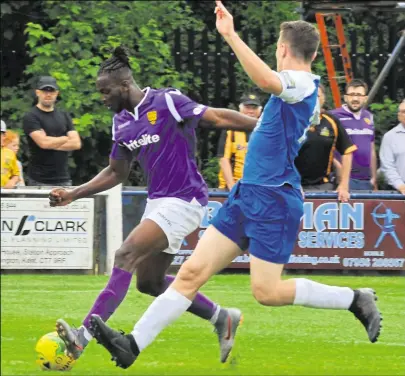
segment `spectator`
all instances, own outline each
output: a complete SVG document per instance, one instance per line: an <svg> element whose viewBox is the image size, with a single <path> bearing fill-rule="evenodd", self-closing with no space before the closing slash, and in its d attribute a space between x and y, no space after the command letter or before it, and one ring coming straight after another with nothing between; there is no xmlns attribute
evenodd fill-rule
<svg viewBox="0 0 405 376"><path fill-rule="evenodd" d="M390 185L404 195L405 195L405 100L403 100L398 109L398 116L399 124L394 128L385 134L382 141L380 152L381 170L388 184Z"/></svg>
<svg viewBox="0 0 405 376"><path fill-rule="evenodd" d="M72 184L70 178L68 167L68 152L74 150L81 149L81 144L80 137L74 129L71 117L65 112L55 108L55 103L59 93L56 81L53 77L45 76L40 78L36 92L38 103L24 116L23 125L25 134L28 136L28 143L30 154L30 159L28 164L27 179L28 185L42 186L43 185L68 186Z"/></svg>
<svg viewBox="0 0 405 376"><path fill-rule="evenodd" d="M18 168L16 155L13 151L9 149L4 146L5 136L7 128L5 122L1 119L1 188L11 189L14 188L19 181L20 172Z"/></svg>
<svg viewBox="0 0 405 376"><path fill-rule="evenodd" d="M373 115L363 107L366 105L367 99L368 87L366 83L361 80L355 79L346 85L344 98L345 104L341 107L331 111L332 114L339 118L343 127L345 128L353 143L357 146L357 150L353 155L353 160L350 181L350 190L368 190L373 189L377 190L377 161L374 142L374 130ZM338 175L341 174L341 162L337 160L335 165L338 170Z"/></svg>
<svg viewBox="0 0 405 376"><path fill-rule="evenodd" d="M14 152L17 157L18 153L20 145L20 138L19 134L11 130L6 130L5 137L4 146ZM23 168L21 163L17 158L17 163L20 173L20 179L17 185L20 186L24 186L25 184L23 176Z"/></svg>
<svg viewBox="0 0 405 376"><path fill-rule="evenodd" d="M248 132L226 130L222 132L219 142L217 155L220 159L219 188L231 190L234 184L242 177L245 158L247 151L247 147L250 133ZM255 118L259 118L262 109L260 101L256 94L249 94L242 97L239 107L239 111L244 114Z"/></svg>
<svg viewBox="0 0 405 376"><path fill-rule="evenodd" d="M318 98L321 109L320 123L311 125L306 135L308 137L300 150L298 156L295 160L295 165L301 175L302 186L306 190L334 190L335 186L331 181L331 176L334 153L336 149L342 156L342 175L339 184L337 188L339 199L346 202L349 198L349 183L352 160L352 153L358 148L353 143L338 119L324 110L325 98L325 88L320 84L318 91Z"/></svg>

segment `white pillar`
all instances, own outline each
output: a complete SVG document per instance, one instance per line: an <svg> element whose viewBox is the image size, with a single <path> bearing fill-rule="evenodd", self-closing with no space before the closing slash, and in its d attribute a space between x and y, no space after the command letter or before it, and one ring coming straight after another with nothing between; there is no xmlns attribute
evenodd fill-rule
<svg viewBox="0 0 405 376"><path fill-rule="evenodd" d="M123 226L122 203L122 184L121 184L105 192L107 194L106 201L106 241L107 245L106 266L106 274L110 275L114 264L114 257L116 250L118 250L123 241Z"/></svg>

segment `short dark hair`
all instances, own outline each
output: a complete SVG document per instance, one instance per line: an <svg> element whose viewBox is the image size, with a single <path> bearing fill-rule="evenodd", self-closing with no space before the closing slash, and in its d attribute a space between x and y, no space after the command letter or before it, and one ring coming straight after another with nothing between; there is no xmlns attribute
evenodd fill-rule
<svg viewBox="0 0 405 376"><path fill-rule="evenodd" d="M352 87L356 88L358 87L362 87L365 89L365 93L367 96L368 92L368 86L363 80L359 79L353 79L353 80L346 84L345 90L345 94L347 94L348 89Z"/></svg>
<svg viewBox="0 0 405 376"><path fill-rule="evenodd" d="M311 62L315 53L317 50L319 45L320 39L319 33L315 26L305 21L299 20L297 21L291 21L283 22L280 26L280 32L281 40L288 43L294 56L307 62Z"/></svg>
<svg viewBox="0 0 405 376"><path fill-rule="evenodd" d="M129 60L129 49L122 45L115 48L111 57L101 63L98 73L98 75L105 74L113 74L117 76L132 76L132 71Z"/></svg>

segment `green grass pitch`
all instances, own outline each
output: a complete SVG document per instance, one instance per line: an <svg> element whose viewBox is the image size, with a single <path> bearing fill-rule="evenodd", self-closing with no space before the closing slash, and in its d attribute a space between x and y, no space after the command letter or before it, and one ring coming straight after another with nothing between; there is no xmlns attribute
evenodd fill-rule
<svg viewBox="0 0 405 376"><path fill-rule="evenodd" d="M378 344L369 343L363 326L348 311L331 311L310 309L299 307L267 308L255 302L250 292L248 275L218 275L204 287L203 292L224 306L240 307L244 313L244 322L239 332L230 363L225 365L220 364L217 340L211 324L187 314L162 333L153 344L144 351L133 366L125 371L115 367L105 349L92 342L70 373L72 375L405 375L405 277L368 277L318 276L312 278L319 282L343 286L375 288L379 297L378 305L383 314L383 329ZM1 275L1 375L45 375L36 366L34 348L37 340L44 334L54 330L55 319L62 317L70 323L78 326L99 292L107 282L107 276L15 275ZM152 301L152 297L140 295L133 286L122 305L109 322L115 328L130 331L136 321ZM45 372L52 375L57 372Z"/></svg>

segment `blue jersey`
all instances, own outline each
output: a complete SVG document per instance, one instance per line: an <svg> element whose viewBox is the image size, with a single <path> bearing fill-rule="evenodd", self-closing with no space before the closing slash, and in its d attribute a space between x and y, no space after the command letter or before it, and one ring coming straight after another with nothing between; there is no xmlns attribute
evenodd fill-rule
<svg viewBox="0 0 405 376"><path fill-rule="evenodd" d="M318 123L320 111L317 94L320 77L304 71L283 71L278 74L283 87L282 93L278 96L272 95L266 105L250 138L241 184L251 184L265 186L281 186L287 183L298 189L301 187L301 178L294 164L295 159L301 146L306 138L306 132L311 123Z"/></svg>

